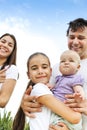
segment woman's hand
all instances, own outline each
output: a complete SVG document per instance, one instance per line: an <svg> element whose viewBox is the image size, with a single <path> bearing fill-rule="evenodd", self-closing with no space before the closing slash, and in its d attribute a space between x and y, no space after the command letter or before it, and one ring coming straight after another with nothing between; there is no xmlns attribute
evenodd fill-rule
<svg viewBox="0 0 87 130"><path fill-rule="evenodd" d="M59 122L58 125L50 125L50 126L49 130L69 130L65 124L61 122Z"/></svg>
<svg viewBox="0 0 87 130"><path fill-rule="evenodd" d="M4 70L0 70L0 83L3 83L5 81L6 77L6 69L2 69Z"/></svg>
<svg viewBox="0 0 87 130"><path fill-rule="evenodd" d="M26 91L24 94L23 99L22 97L21 107L23 110L26 116L30 117L35 118L35 115L31 113L34 112L41 112L41 105L36 102L36 97L35 96L31 96L29 95L31 91L32 87L31 85Z"/></svg>

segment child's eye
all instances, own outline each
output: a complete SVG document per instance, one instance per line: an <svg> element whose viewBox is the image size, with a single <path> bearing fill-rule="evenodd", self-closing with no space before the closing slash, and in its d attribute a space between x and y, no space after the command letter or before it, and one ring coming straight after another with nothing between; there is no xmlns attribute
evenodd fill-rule
<svg viewBox="0 0 87 130"><path fill-rule="evenodd" d="M42 68L45 69L48 67L46 66L44 67Z"/></svg>
<svg viewBox="0 0 87 130"><path fill-rule="evenodd" d="M35 67L30 68L33 70L34 70L38 69Z"/></svg>
<svg viewBox="0 0 87 130"><path fill-rule="evenodd" d="M70 60L70 62L75 62L72 60Z"/></svg>
<svg viewBox="0 0 87 130"><path fill-rule="evenodd" d="M44 69L48 68L48 65L43 65L42 68Z"/></svg>
<svg viewBox="0 0 87 130"><path fill-rule="evenodd" d="M64 63L66 61L63 60L61 61L60 62L60 63Z"/></svg>

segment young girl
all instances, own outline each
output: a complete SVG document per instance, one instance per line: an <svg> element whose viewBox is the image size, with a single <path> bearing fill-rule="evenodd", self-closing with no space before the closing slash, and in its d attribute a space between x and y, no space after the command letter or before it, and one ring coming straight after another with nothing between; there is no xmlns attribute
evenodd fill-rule
<svg viewBox="0 0 87 130"><path fill-rule="evenodd" d="M77 112L75 112L64 104L64 103L59 100L55 98L50 90L47 85L49 82L49 81L51 74L51 68L49 59L45 54L41 53L33 53L29 58L27 64L28 71L27 73L31 83L32 83L33 87L31 94L32 95L36 95L37 99L37 102L41 103L43 105L42 110L42 112L35 112L36 118L30 118L30 130L48 130L49 128L50 119L51 115L51 110L60 116L61 116L65 119L71 123L75 124L79 122L81 118L81 114ZM24 128L24 114L21 108L20 107L18 112L19 113L17 113L13 123L13 130L23 130ZM29 83L28 87L30 85Z"/></svg>
<svg viewBox="0 0 87 130"><path fill-rule="evenodd" d="M7 33L3 35L0 38L0 107L3 108L5 107L8 102L10 98L14 88L16 84L16 82L18 78L18 70L16 66L16 61L17 45L16 40L14 36L11 34Z"/></svg>

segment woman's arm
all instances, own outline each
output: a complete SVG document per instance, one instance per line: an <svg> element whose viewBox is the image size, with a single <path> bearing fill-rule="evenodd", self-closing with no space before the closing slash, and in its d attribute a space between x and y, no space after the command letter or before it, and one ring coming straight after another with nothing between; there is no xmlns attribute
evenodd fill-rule
<svg viewBox="0 0 87 130"><path fill-rule="evenodd" d="M18 78L18 71L16 66L14 65L9 66L11 67L7 66L6 66L4 70L0 70L4 72L3 73L5 72L6 78L5 78L3 83L0 83L0 88L1 86L0 93L0 107L3 107L1 108L5 107L8 102L10 98L14 88L16 84L16 82Z"/></svg>
<svg viewBox="0 0 87 130"><path fill-rule="evenodd" d="M10 98L13 91L14 87L16 83L16 80L12 79L6 79L3 84L0 91L0 107L3 107L1 108L5 107L5 106L8 102Z"/></svg>
<svg viewBox="0 0 87 130"><path fill-rule="evenodd" d="M57 99L52 95L50 94L46 95L44 95L37 98L37 101L42 104L51 109L52 111L61 116L68 121L74 124L78 123L79 122L81 118L81 114L72 110L71 108L67 107L64 103Z"/></svg>
<svg viewBox="0 0 87 130"><path fill-rule="evenodd" d="M3 83L5 81L6 77L6 69L2 69L4 70L0 70L0 83Z"/></svg>

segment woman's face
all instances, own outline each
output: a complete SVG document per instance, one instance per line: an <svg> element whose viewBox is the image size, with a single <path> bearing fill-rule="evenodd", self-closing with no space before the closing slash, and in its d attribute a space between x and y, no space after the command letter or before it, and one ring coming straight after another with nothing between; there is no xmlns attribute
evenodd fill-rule
<svg viewBox="0 0 87 130"><path fill-rule="evenodd" d="M11 54L14 48L14 44L15 44L13 39L9 36L5 36L1 38L0 41L0 58L6 58L7 59Z"/></svg>

